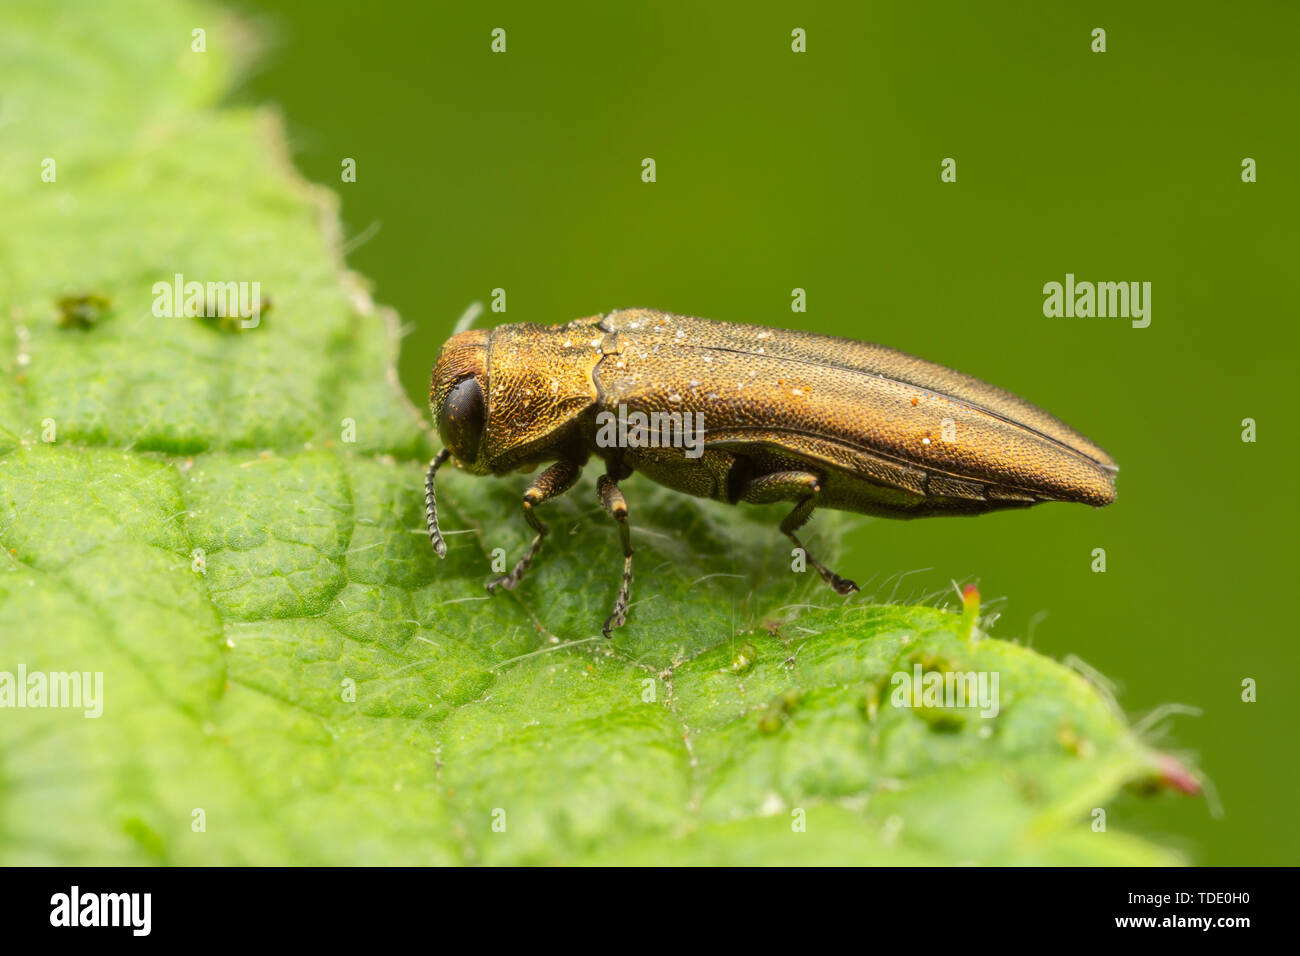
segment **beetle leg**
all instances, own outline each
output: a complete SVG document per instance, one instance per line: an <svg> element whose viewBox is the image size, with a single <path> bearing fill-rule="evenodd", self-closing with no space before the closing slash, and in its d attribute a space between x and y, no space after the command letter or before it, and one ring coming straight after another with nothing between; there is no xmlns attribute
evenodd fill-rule
<svg viewBox="0 0 1300 956"><path fill-rule="evenodd" d="M581 472L582 465L571 461L561 460L553 463L532 482L523 495L524 517L537 534L528 550L511 572L489 581L485 587L492 594L499 586L511 591L529 568L549 530L546 524L540 521L534 512L535 506L563 494L576 482Z"/></svg>
<svg viewBox="0 0 1300 956"><path fill-rule="evenodd" d="M781 471L752 478L745 486L741 498L746 502L762 504L780 501L797 501L796 505L778 528L799 548L825 581L839 594L846 595L858 590L857 584L834 573L811 555L795 533L811 517L821 491L821 480L815 473L799 471Z"/></svg>
<svg viewBox="0 0 1300 956"><path fill-rule="evenodd" d="M612 474L605 474L598 479L597 488L599 498L602 505L612 518L618 522L624 554L624 565L621 583L613 611L604 624L602 630L605 637L610 639L612 629L624 625L630 594L630 587L632 579L632 564L633 550L631 546L627 504L625 498Z"/></svg>

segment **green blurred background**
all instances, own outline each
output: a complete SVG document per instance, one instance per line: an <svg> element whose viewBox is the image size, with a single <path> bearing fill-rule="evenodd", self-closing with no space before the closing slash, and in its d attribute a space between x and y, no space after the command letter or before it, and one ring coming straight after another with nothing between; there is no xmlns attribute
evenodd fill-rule
<svg viewBox="0 0 1300 956"><path fill-rule="evenodd" d="M431 360L464 308L504 287L509 311L479 320L553 322L636 304L718 319L809 329L881 342L955 367L1027 396L1102 443L1121 464L1118 503L1102 511L1062 504L968 520L861 521L838 568L888 599L932 598L953 580L975 579L1001 616L992 631L1056 657L1074 653L1115 681L1120 702L1136 719L1169 702L1199 707L1203 714L1155 721L1161 744L1198 762L1226 808L1216 820L1210 799L1126 796L1111 810L1110 824L1156 837L1205 864L1297 863L1294 758L1283 705L1297 693L1292 622L1295 422L1284 402L1295 375L1297 226L1298 4L835 4L567 3L417 4L235 1L262 43L233 101L281 105L299 169L339 192L348 236L365 239L348 256L409 327L400 368L405 388L423 406ZM1152 282L1152 325L1136 330L1124 319L1044 318L1042 286L1070 272L1080 280ZM1241 182L1242 158L1257 160L1258 183ZM807 290L807 313L791 313L791 289ZM490 31L506 29L507 53L490 52ZM342 158L357 160L357 182L340 182ZM1242 679L1258 681L1258 703L1242 703ZM939 181L944 157L957 160L957 182ZM642 158L656 159L657 183L641 182ZM807 53L791 52L793 28L807 30ZM1258 442L1242 443L1244 417L1258 421ZM1107 550L1107 572L1091 571L1093 548ZM1095 27L1106 29L1106 53L1090 51Z"/></svg>

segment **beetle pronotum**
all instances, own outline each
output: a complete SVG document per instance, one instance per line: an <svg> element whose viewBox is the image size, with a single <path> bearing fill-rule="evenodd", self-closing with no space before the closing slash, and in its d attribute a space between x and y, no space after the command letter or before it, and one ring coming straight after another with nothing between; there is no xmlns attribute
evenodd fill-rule
<svg viewBox="0 0 1300 956"><path fill-rule="evenodd" d="M628 607L633 558L626 501L617 483L635 471L674 490L731 503L791 502L794 506L779 527L834 590L845 595L858 589L808 554L796 533L818 507L896 518L976 514L1059 499L1103 506L1114 500L1116 464L1101 448L1036 405L980 380L892 349L838 337L679 316L646 309L629 309L546 327L526 323L459 332L444 344L432 372L430 404L444 448L433 460L426 476L426 510L431 543L441 558L447 550L436 520L435 471L451 457L470 473L499 475L549 464L523 491L523 512L536 537L512 571L488 582L488 591L515 587L536 556L548 531L535 508L570 489L593 454L606 464L597 486L600 502L618 525L625 557L619 593L602 632L623 625ZM703 419L700 447L693 458L684 447L599 440L602 417L629 409L644 416L691 413Z"/></svg>

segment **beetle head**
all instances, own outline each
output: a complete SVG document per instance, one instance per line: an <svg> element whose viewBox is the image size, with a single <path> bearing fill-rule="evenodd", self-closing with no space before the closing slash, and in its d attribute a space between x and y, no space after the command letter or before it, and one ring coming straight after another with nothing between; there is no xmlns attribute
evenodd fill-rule
<svg viewBox="0 0 1300 956"><path fill-rule="evenodd" d="M484 434L487 422L487 365L489 332L480 328L457 333L445 343L436 360L431 377L430 406L442 442L461 466L473 473L486 475L490 471L485 462Z"/></svg>

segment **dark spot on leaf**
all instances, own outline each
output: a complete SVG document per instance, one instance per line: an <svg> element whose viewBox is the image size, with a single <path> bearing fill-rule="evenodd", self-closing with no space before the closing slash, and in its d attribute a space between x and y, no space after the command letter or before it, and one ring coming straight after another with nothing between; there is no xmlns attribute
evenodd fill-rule
<svg viewBox="0 0 1300 956"><path fill-rule="evenodd" d="M57 306L59 310L58 325L66 329L88 329L93 327L105 318L109 313L109 301L107 297L94 293L64 296L57 300Z"/></svg>
<svg viewBox="0 0 1300 956"><path fill-rule="evenodd" d="M956 733L965 728L966 720L964 712L958 709L940 706L931 706L923 705L914 708L918 716L925 721L931 730L944 733Z"/></svg>
<svg viewBox="0 0 1300 956"><path fill-rule="evenodd" d="M237 306L233 309L214 298L209 297L206 302L203 314L194 316L204 325L220 333L231 334L253 331L261 327L272 308L272 299L268 296L261 300L258 310Z"/></svg>
<svg viewBox="0 0 1300 956"><path fill-rule="evenodd" d="M760 711L757 726L762 733L769 734L776 733L787 722L799 705L803 697L803 691L789 690L775 697Z"/></svg>

